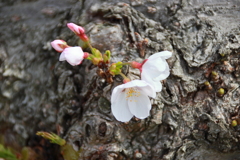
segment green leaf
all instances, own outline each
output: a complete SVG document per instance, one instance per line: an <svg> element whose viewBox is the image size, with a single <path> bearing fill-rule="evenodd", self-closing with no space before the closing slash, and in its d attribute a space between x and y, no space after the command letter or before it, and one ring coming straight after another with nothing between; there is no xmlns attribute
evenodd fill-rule
<svg viewBox="0 0 240 160"><path fill-rule="evenodd" d="M4 158L6 160L18 160L16 156L15 157L15 153L14 155L10 150L5 148L1 143L0 145L0 158Z"/></svg>

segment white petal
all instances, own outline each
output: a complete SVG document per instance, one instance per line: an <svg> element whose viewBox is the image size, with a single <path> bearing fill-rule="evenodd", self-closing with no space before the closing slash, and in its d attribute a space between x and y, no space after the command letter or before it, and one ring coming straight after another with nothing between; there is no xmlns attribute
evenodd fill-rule
<svg viewBox="0 0 240 160"><path fill-rule="evenodd" d="M125 88L135 88L140 89L147 95L151 97L155 98L156 94L154 90L153 86L151 86L151 84L143 80L135 80L131 81L125 84L124 85Z"/></svg>
<svg viewBox="0 0 240 160"><path fill-rule="evenodd" d="M153 98L157 97L156 96L156 92L152 85L150 85L150 84L146 82L148 85L144 87L139 88L141 87L137 87L140 91L149 96Z"/></svg>
<svg viewBox="0 0 240 160"><path fill-rule="evenodd" d="M170 74L169 68L168 67L165 71L161 72L161 74L157 77L152 80L159 81L167 78Z"/></svg>
<svg viewBox="0 0 240 160"><path fill-rule="evenodd" d="M115 103L117 101L118 95L122 93L122 91L123 93L125 88L124 85L126 84L122 84L118 86L113 89L111 97L111 103Z"/></svg>
<svg viewBox="0 0 240 160"><path fill-rule="evenodd" d="M141 79L145 81L150 84L153 88L155 92L158 92L162 90L162 85L160 81L158 80L154 80L154 78L153 78L147 74L141 74ZM153 98L155 98L154 96Z"/></svg>
<svg viewBox="0 0 240 160"><path fill-rule="evenodd" d="M148 59L149 60L145 62L142 67L142 70L153 70L160 71L160 72L165 70L168 65L166 61L167 60L165 60L160 57L159 58L153 59L152 60Z"/></svg>
<svg viewBox="0 0 240 160"><path fill-rule="evenodd" d="M142 90L142 92L145 92L143 93L153 98L157 97L156 96L156 94L152 85L146 81L142 80L134 80L129 82L128 83L132 84L130 85L132 86L126 87L127 82L126 85L125 83L125 87L128 88L133 87L131 88L136 88Z"/></svg>
<svg viewBox="0 0 240 160"><path fill-rule="evenodd" d="M172 56L172 52L167 51L164 51L156 53L152 55L147 59L155 59L161 57L165 59L167 59L171 57Z"/></svg>
<svg viewBox="0 0 240 160"><path fill-rule="evenodd" d="M111 100L111 109L113 114L118 121L125 122L129 121L133 116L134 115L130 112L126 98L125 92L124 92L122 88L117 87L113 89Z"/></svg>
<svg viewBox="0 0 240 160"><path fill-rule="evenodd" d="M130 111L130 112L138 118L143 119L149 116L150 112L149 114L151 107L151 103L149 97L145 94L141 92L141 94L137 97L135 96L129 97L128 103Z"/></svg>
<svg viewBox="0 0 240 160"><path fill-rule="evenodd" d="M74 65L72 66L78 65L82 62L84 54L81 48L82 47L68 47L70 48L66 48L63 52L65 55L66 61L72 65Z"/></svg>
<svg viewBox="0 0 240 160"><path fill-rule="evenodd" d="M155 92L160 92L162 89L162 85L160 81L153 81L153 85L152 85L154 88Z"/></svg>
<svg viewBox="0 0 240 160"><path fill-rule="evenodd" d="M162 85L160 81L161 80L165 79L169 76L170 72L169 71L169 67L166 61L166 60L161 57L154 57L157 59L148 59L144 65L142 67L141 79L145 81L154 87L155 92L158 92L162 90Z"/></svg>
<svg viewBox="0 0 240 160"><path fill-rule="evenodd" d="M65 61L66 60L65 55L65 54L66 53L62 52L59 58L59 61Z"/></svg>
<svg viewBox="0 0 240 160"><path fill-rule="evenodd" d="M142 87L147 85L144 81L138 80L134 80L132 81L131 81L127 83L124 84L124 88L130 88L138 86L136 87Z"/></svg>
<svg viewBox="0 0 240 160"><path fill-rule="evenodd" d="M142 68L142 71L141 76L147 76L153 79L154 78L158 77L159 76L161 72L157 71L159 70L154 69L150 70L152 69Z"/></svg>
<svg viewBox="0 0 240 160"><path fill-rule="evenodd" d="M134 80L130 82L134 85L130 86L133 88L136 88L140 90L145 94L153 98L155 98L156 94L154 90L153 86L150 86L152 85L143 80ZM129 86L128 88L130 88Z"/></svg>
<svg viewBox="0 0 240 160"><path fill-rule="evenodd" d="M158 58L153 65L154 65L154 66L157 70L161 72L165 70L168 66L168 64L165 59L159 58Z"/></svg>

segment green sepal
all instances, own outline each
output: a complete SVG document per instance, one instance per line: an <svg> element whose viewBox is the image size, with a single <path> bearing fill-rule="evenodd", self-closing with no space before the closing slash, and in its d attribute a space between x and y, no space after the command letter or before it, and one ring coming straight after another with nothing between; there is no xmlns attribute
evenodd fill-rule
<svg viewBox="0 0 240 160"><path fill-rule="evenodd" d="M98 49L94 48L92 48L91 51L93 55L97 58L102 58L102 54L101 53Z"/></svg>
<svg viewBox="0 0 240 160"><path fill-rule="evenodd" d="M109 71L112 75L117 75L121 73L122 63L123 62L116 62L118 63L114 63L110 66Z"/></svg>
<svg viewBox="0 0 240 160"><path fill-rule="evenodd" d="M92 61L94 57L91 53L88 57L89 58L85 58Z"/></svg>
<svg viewBox="0 0 240 160"><path fill-rule="evenodd" d="M64 144L66 145L61 146L61 150L62 156L63 156L65 160L77 160L79 159L79 155L81 151L81 148L80 151L75 151L72 146L73 145L68 144Z"/></svg>
<svg viewBox="0 0 240 160"><path fill-rule="evenodd" d="M108 49L105 53L104 55L103 53L103 59L105 63L109 63L110 62L111 54L111 53Z"/></svg>
<svg viewBox="0 0 240 160"><path fill-rule="evenodd" d="M88 44L80 39L78 42L78 46L79 46L83 49L87 49L88 48Z"/></svg>

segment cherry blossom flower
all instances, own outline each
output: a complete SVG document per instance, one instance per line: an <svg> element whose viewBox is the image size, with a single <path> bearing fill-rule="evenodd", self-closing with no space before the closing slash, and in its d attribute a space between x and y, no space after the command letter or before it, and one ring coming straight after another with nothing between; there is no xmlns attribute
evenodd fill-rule
<svg viewBox="0 0 240 160"><path fill-rule="evenodd" d="M82 60L87 57L86 56L87 53L83 52L81 47L67 47L69 48L65 48L61 54L59 58L59 61L65 61L65 60L70 64L73 66L81 64Z"/></svg>
<svg viewBox="0 0 240 160"><path fill-rule="evenodd" d="M111 108L112 112L116 119L122 122L126 122L130 120L133 116L135 116L140 119L143 119L149 116L151 108L151 104L150 100L148 96L155 98L156 94L152 86L144 81L140 80L134 80L115 87L112 93L111 100Z"/></svg>
<svg viewBox="0 0 240 160"><path fill-rule="evenodd" d="M56 51L61 52L66 48L69 47L65 41L61 40L55 40L51 42L52 47L56 50Z"/></svg>
<svg viewBox="0 0 240 160"><path fill-rule="evenodd" d="M141 79L152 85L156 92L158 92L162 90L162 85L160 81L161 80L166 79L169 75L170 73L168 64L165 60L172 56L172 52L166 51L161 51L163 52L159 52L152 55L143 63L140 70L141 70Z"/></svg>

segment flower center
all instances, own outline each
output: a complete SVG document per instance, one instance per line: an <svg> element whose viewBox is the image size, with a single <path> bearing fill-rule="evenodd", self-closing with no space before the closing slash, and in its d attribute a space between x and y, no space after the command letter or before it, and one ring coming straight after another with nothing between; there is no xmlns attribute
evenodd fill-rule
<svg viewBox="0 0 240 160"><path fill-rule="evenodd" d="M140 96L141 94L139 90L135 88L128 88L125 90L126 96L126 100L130 100L130 102L137 102L137 100L135 98Z"/></svg>

